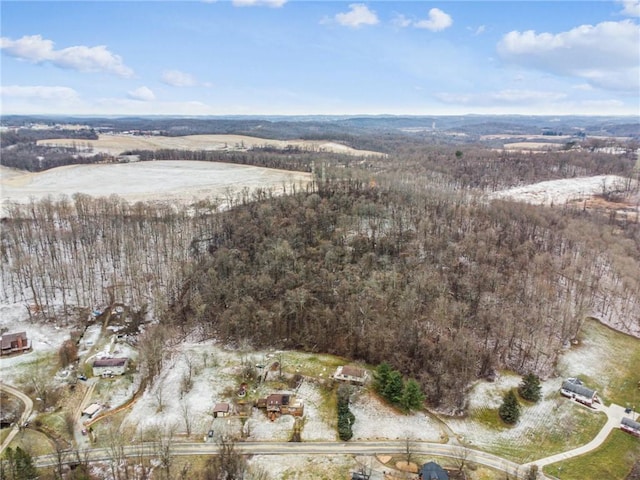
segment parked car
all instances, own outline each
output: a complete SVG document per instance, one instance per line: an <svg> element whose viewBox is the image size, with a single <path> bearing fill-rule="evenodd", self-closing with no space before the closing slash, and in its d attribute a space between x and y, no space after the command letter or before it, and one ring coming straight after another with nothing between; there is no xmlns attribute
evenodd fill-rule
<svg viewBox="0 0 640 480"><path fill-rule="evenodd" d="M210 438L213 438L214 434L214 430L209 430L208 435L206 435Z"/></svg>
<svg viewBox="0 0 640 480"><path fill-rule="evenodd" d="M86 436L88 432L87 429L84 429L81 431L82 435Z"/></svg>
<svg viewBox="0 0 640 480"><path fill-rule="evenodd" d="M87 380L87 377L85 375L81 374L80 376L79 374L77 378L80 380L85 381Z"/></svg>

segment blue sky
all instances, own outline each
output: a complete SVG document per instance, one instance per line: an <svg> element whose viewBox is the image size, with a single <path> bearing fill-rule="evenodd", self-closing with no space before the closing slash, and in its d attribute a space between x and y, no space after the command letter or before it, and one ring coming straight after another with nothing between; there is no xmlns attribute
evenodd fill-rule
<svg viewBox="0 0 640 480"><path fill-rule="evenodd" d="M288 0L172 1L1 1L0 112L4 114L171 115L332 114L409 114L416 115L486 113L509 114L640 114L640 1L409 1L348 2Z"/></svg>

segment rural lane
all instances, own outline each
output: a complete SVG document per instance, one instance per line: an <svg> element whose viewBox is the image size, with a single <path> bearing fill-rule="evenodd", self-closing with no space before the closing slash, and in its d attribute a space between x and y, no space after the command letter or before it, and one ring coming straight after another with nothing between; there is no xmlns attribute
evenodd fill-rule
<svg viewBox="0 0 640 480"><path fill-rule="evenodd" d="M13 428L0 447L0 455L4 450L11 442L22 426L28 419L31 415L33 408L33 402L29 397L17 389L0 381L0 390L1 390L19 399L24 404L25 408L19 421L15 423Z"/></svg>

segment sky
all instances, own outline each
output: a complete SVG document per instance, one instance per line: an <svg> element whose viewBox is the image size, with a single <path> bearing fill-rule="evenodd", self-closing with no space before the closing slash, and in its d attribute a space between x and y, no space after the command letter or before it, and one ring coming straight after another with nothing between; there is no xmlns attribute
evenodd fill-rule
<svg viewBox="0 0 640 480"><path fill-rule="evenodd" d="M384 114L413 115L507 114L564 115L640 115L640 0L460 1L338 1L272 0L167 1L55 1L1 0L0 11L0 114L113 115L332 115Z"/></svg>

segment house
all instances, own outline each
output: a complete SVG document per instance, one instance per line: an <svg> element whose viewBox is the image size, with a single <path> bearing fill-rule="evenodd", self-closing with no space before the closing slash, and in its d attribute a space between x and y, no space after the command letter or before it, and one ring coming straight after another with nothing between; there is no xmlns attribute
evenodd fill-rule
<svg viewBox="0 0 640 480"><path fill-rule="evenodd" d="M640 437L640 422L635 421L627 417L623 417L621 421L620 429L635 436Z"/></svg>
<svg viewBox="0 0 640 480"><path fill-rule="evenodd" d="M229 416L230 412L230 407L229 403L217 403L214 407L213 412L214 418L223 417Z"/></svg>
<svg viewBox="0 0 640 480"><path fill-rule="evenodd" d="M20 353L31 349L31 343L27 337L26 332L17 332L19 333L7 334L3 334L0 338L0 343L1 347L0 351L0 355L8 355L14 353Z"/></svg>
<svg viewBox="0 0 640 480"><path fill-rule="evenodd" d="M258 399L256 403L256 408L265 408L268 416L272 420L279 415L285 415L302 416L304 413L304 405L302 400L296 399L290 393L277 393L268 395L266 398Z"/></svg>
<svg viewBox="0 0 640 480"><path fill-rule="evenodd" d="M366 370L358 367L352 366L338 366L333 376L334 380L341 382L350 384L355 385L364 385L367 379L367 374Z"/></svg>
<svg viewBox="0 0 640 480"><path fill-rule="evenodd" d="M272 394L266 397L266 408L267 412L281 412L282 407L285 407L289 405L290 398L290 394Z"/></svg>
<svg viewBox="0 0 640 480"><path fill-rule="evenodd" d="M421 480L449 480L449 475L441 466L434 462L428 462L422 466L419 472L418 478Z"/></svg>
<svg viewBox="0 0 640 480"><path fill-rule="evenodd" d="M94 417L102 408L102 406L96 403L93 403L86 408L82 411L82 415L86 416L90 419Z"/></svg>
<svg viewBox="0 0 640 480"><path fill-rule="evenodd" d="M563 382L560 392L563 396L573 399L588 406L592 407L594 403L600 403L600 401L595 390L590 389L584 385L580 379L576 378L569 378Z"/></svg>
<svg viewBox="0 0 640 480"><path fill-rule="evenodd" d="M93 375L107 377L107 376L122 375L124 374L127 368L129 359L125 357L123 358L104 358L96 359L93 364Z"/></svg>

